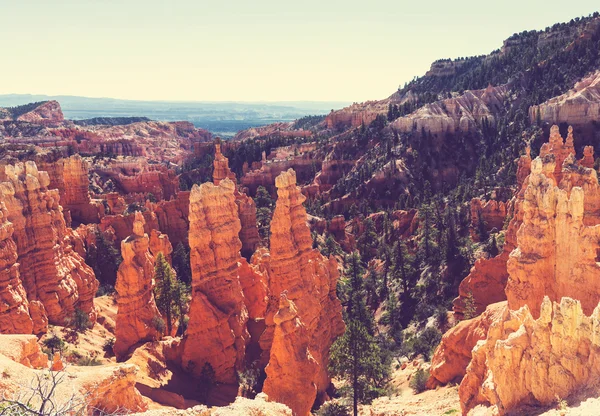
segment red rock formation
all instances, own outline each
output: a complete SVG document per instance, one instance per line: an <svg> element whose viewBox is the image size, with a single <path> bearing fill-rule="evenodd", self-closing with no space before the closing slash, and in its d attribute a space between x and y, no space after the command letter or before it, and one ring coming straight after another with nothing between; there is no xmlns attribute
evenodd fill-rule
<svg viewBox="0 0 600 416"><path fill-rule="evenodd" d="M41 315L39 322L44 322L43 315L47 315L49 322L56 324L66 324L77 308L88 313L91 320L95 320L93 300L98 284L93 271L72 248L59 201L58 190L48 190L49 180L47 173L39 170L33 161L6 166L0 187L7 210L7 217L14 227L13 238L17 247L21 278L31 305L32 301L41 301L35 304L35 312L31 311L32 317Z"/></svg>
<svg viewBox="0 0 600 416"><path fill-rule="evenodd" d="M480 233L480 229L482 228L488 233L494 229L498 231L502 230L503 228L507 213L507 205L504 201L489 200L485 202L478 198L471 199L470 207L471 211L471 223L470 228L471 236L474 241L479 241Z"/></svg>
<svg viewBox="0 0 600 416"><path fill-rule="evenodd" d="M169 263L171 263L171 253L173 252L173 248L167 235L160 232L155 229L151 231L149 242L149 248L152 256L156 257L159 253L163 254Z"/></svg>
<svg viewBox="0 0 600 416"><path fill-rule="evenodd" d="M215 143L215 152L213 164L214 168L213 173L213 180L214 184L218 186L221 181L226 178L229 178L232 182L236 183L236 175L230 170L228 160L221 152L221 145L219 139Z"/></svg>
<svg viewBox="0 0 600 416"><path fill-rule="evenodd" d="M256 214L257 216L257 211L255 203L253 199L243 193L238 193L236 196L236 203L238 207L238 211L241 224L241 228L239 236L242 243L242 247L241 252L243 256L249 258L259 246L261 241L258 231Z"/></svg>
<svg viewBox="0 0 600 416"><path fill-rule="evenodd" d="M341 305L335 294L338 275L337 264L334 258L327 259L316 250L312 250L312 240L307 223L306 211L302 204L305 199L296 185L296 176L292 169L277 177L278 198L271 225L270 277L269 282L270 302L268 307L266 319L267 328L261 338L260 343L264 351L270 350L275 328L274 316L280 308L277 296L285 291L288 297L296 306L299 318L306 328L305 332L309 338L308 345L312 356L318 365L318 370L313 379L320 397L329 385L327 370L328 365L329 349L334 340L343 332L344 328L341 313ZM271 370L272 378L284 377Z"/></svg>
<svg viewBox="0 0 600 416"><path fill-rule="evenodd" d="M489 306L484 313L475 318L459 322L458 324L445 333L439 346L436 350L431 360L430 377L427 384L427 388L432 388L452 382L460 381L466 373L466 369L472 358L472 350L478 341L485 340L490 326L494 322L499 318L506 307L506 302L500 302Z"/></svg>
<svg viewBox="0 0 600 416"><path fill-rule="evenodd" d="M269 400L285 404L292 409L294 416L308 416L317 395L317 386L315 382L319 366L309 349L310 334L298 317L298 311L293 301L288 299L284 291L280 298L278 311L273 318L275 326L269 364L265 370L267 375L262 392L267 394Z"/></svg>
<svg viewBox="0 0 600 416"><path fill-rule="evenodd" d="M585 167L586 161L576 163L572 149L572 128L565 143L554 126L550 143L543 146L541 156L531 163L531 171L515 203L522 219L517 234L517 245L508 258L507 309L489 327L487 339L476 344L472 353L473 357L459 391L464 414L477 405L492 406L488 411L495 414L515 412L523 405L548 405L555 401L556 395L566 398L590 385L590 380L597 378L600 373L600 367L596 366L598 350L593 329L600 314L598 306L600 269L597 258L600 247L600 217L597 212L600 194L596 170ZM556 163L561 163L561 169L557 169Z"/></svg>
<svg viewBox="0 0 600 416"><path fill-rule="evenodd" d="M526 154L521 156L518 160L517 165L518 163L517 174L517 189L521 189L525 180L529 174L531 169L531 156L530 152L531 152L530 146L531 145L527 144L526 149Z"/></svg>
<svg viewBox="0 0 600 416"><path fill-rule="evenodd" d="M238 205L239 218L241 223L241 228L239 236L242 243L242 256L249 258L260 244L260 237L258 232L256 216L256 206L253 199L235 189L236 204ZM213 183L218 186L221 181L228 177L235 185L236 181L236 175L229 168L228 160L221 152L221 144L219 140L215 144L214 166L213 175Z"/></svg>
<svg viewBox="0 0 600 416"><path fill-rule="evenodd" d="M117 244L132 234L135 218L134 214L123 215L119 214L117 215L107 215L102 218L98 228L103 232L106 232L110 230L114 233ZM144 219L144 229L146 233L150 234L152 229L159 229L158 220L156 214L152 211L147 209L142 212Z"/></svg>
<svg viewBox="0 0 600 416"><path fill-rule="evenodd" d="M20 279L17 249L16 245L12 237L14 230L13 224L7 220L7 212L3 202L0 201L0 333L5 334L31 334L33 330L33 323L29 311L29 303L28 303L25 290Z"/></svg>
<svg viewBox="0 0 600 416"><path fill-rule="evenodd" d="M248 312L244 304L244 297L239 278L239 267L241 243L239 236L241 226L234 194L235 185L230 179L223 179L218 186L208 183L193 187L190 196L190 229L189 238L192 275L192 299L188 329L185 336L182 364L184 368L191 369L194 374L200 374L206 362L212 365L218 382L231 383L236 382L236 371L242 368L246 344L249 338L246 327Z"/></svg>
<svg viewBox="0 0 600 416"><path fill-rule="evenodd" d="M149 251L149 237L144 231L144 218L140 212L136 212L132 235L121 242L121 251L123 260L118 269L116 284L118 312L116 317L115 342L113 350L118 360L125 358L132 346L140 342L154 340L160 337L156 320L161 316L155 304L153 292L154 284L154 259Z"/></svg>
<svg viewBox="0 0 600 416"><path fill-rule="evenodd" d="M260 248L254 255L250 264L244 259L241 259L239 267L239 276L240 282L244 296L245 303L250 319L264 319L268 303L268 271L266 267L268 263L268 258L269 254L267 248Z"/></svg>
<svg viewBox="0 0 600 416"><path fill-rule="evenodd" d="M47 161L40 157L37 163L40 170L44 170L48 172L50 181L49 189L58 189L60 196L60 205L63 207L65 214L68 212L72 220L77 223L98 223L100 218L104 213L104 207L100 204L96 204L92 203L88 189L89 185L88 173L89 169L87 162L77 154L67 158L63 158L56 161Z"/></svg>
<svg viewBox="0 0 600 416"><path fill-rule="evenodd" d="M264 161L256 168L247 172L240 180L241 186L248 189L248 195L255 195L258 187L263 185L271 194L274 189L273 185L277 176L289 169L295 169L299 181L304 182L312 181L314 176L315 166L319 166L323 160L316 157L311 153L306 151L306 153L292 154L285 157Z"/></svg>

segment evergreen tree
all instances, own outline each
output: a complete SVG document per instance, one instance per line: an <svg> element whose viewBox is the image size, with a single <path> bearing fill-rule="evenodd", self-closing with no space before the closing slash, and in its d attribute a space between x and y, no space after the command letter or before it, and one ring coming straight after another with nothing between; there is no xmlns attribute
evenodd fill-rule
<svg viewBox="0 0 600 416"><path fill-rule="evenodd" d="M331 357L330 368L332 375L346 380L350 384L352 391L354 416L358 415L358 404L368 402L376 396L376 390L386 380L389 370L385 362L380 348L374 336L375 328L372 315L368 309L364 298L363 279L364 270L358 253L354 252L349 256L347 263L346 278L348 282L349 289L345 314L346 330L343 336L336 340L331 349Z"/></svg>
<svg viewBox="0 0 600 416"><path fill-rule="evenodd" d="M155 262L155 276L156 284L154 290L155 297L157 306L162 315L166 318L167 333L170 335L172 332L172 325L175 320L183 318L184 310L184 306L186 302L186 292L182 284L177 278L171 266L170 266L163 253L159 253Z"/></svg>
<svg viewBox="0 0 600 416"><path fill-rule="evenodd" d="M400 299L400 321L403 326L407 326L414 315L414 309L417 302L416 295L416 288L419 276L414 264L416 260L414 256L410 255L404 241L400 240L393 246L393 253L394 257L391 274L393 280L397 285L400 292L399 301Z"/></svg>
<svg viewBox="0 0 600 416"><path fill-rule="evenodd" d="M260 236L264 240L268 242L270 230L270 224L272 217L275 204L268 192L263 186L259 186L257 189L256 195L254 199L257 209L257 223Z"/></svg>
<svg viewBox="0 0 600 416"><path fill-rule="evenodd" d="M98 279L101 285L106 285L114 287L116 280L117 271L122 259L120 251L116 249L112 243L105 237L104 233L97 231L96 234L96 245L90 245L86 259L86 263L91 266L95 273L96 278Z"/></svg>
<svg viewBox="0 0 600 416"><path fill-rule="evenodd" d="M190 251L181 241L176 247L173 253L172 258L173 269L175 270L177 276L180 281L187 284L191 284L191 276L190 255Z"/></svg>
<svg viewBox="0 0 600 416"><path fill-rule="evenodd" d="M378 240L379 238L376 231L374 222L371 218L367 218L364 222L364 229L357 242L358 248L362 256L367 262L373 258L376 253L378 246Z"/></svg>

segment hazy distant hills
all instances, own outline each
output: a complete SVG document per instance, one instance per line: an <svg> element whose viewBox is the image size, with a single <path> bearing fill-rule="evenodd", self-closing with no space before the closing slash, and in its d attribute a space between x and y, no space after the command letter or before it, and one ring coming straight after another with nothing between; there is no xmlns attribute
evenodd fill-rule
<svg viewBox="0 0 600 416"><path fill-rule="evenodd" d="M49 100L57 100L61 105L65 118L76 120L100 117L147 117L154 120L167 121L174 121L183 120L192 122L195 126L206 129L214 133L225 136L232 136L239 130L281 121L291 121L309 115L326 114L332 109L338 109L350 104L346 102L291 101L287 102L214 102L206 101L192 102L170 101L148 101L126 100L106 98L93 98L73 96L56 96L21 94L0 95L0 107L11 107L28 103Z"/></svg>

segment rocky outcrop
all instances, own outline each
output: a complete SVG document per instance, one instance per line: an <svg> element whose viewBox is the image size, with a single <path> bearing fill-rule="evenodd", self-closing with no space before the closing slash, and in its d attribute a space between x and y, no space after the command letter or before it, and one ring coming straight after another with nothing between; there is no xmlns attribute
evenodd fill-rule
<svg viewBox="0 0 600 416"><path fill-rule="evenodd" d="M574 86L574 88L563 94L553 98L539 105L530 107L529 112L529 116L532 123L539 122L545 122L553 124L567 123L573 125L584 125L589 124L595 121L600 121L600 70L583 79Z"/></svg>
<svg viewBox="0 0 600 416"><path fill-rule="evenodd" d="M123 413L129 414L133 412L148 410L148 405L145 400L136 387L136 374L139 370L137 366L123 364L122 365L111 367L107 366L102 368L101 375L97 377L95 381L83 381L81 390L89 395L88 403L88 407L96 412L100 411L105 414L110 414Z"/></svg>
<svg viewBox="0 0 600 416"><path fill-rule="evenodd" d="M29 368L39 368L43 369L48 367L48 356L42 351L40 346L37 341L37 337L33 335L10 335L2 334L0 337L0 355L4 356L17 363L19 363Z"/></svg>
<svg viewBox="0 0 600 416"><path fill-rule="evenodd" d="M230 170L229 166L229 162L227 158L221 153L221 144L219 138L215 143L215 153L213 163L213 180L214 184L218 186L220 182L226 178L229 178L232 182L236 183L236 175Z"/></svg>
<svg viewBox="0 0 600 416"><path fill-rule="evenodd" d="M264 351L271 351L271 357L279 352L270 350L276 328L275 315L279 310L279 295L285 292L288 299L295 304L298 316L305 329L298 333L308 337L308 347L311 355L317 364L317 369L312 380L317 389L317 400L323 395L330 382L327 371L330 345L344 330L341 312L341 305L336 296L336 284L338 277L337 262L332 258L328 259L312 248L312 240L307 223L307 214L302 204L305 199L296 185L296 176L292 169L277 177L276 182L278 197L271 224L270 257L270 275L269 284L270 300L266 317L267 328L261 337L260 344ZM273 365L270 378L283 380L291 376L288 372L279 376ZM280 383L280 388L285 389L284 384L294 382L290 380L285 383ZM307 373L312 374L312 370L307 367Z"/></svg>
<svg viewBox="0 0 600 416"><path fill-rule="evenodd" d="M480 90L467 90L462 95L425 105L409 115L399 118L392 123L393 128L400 132L416 132L420 134L423 132L438 135L449 133L465 133L477 131L485 125L494 126L496 122L496 115L503 107L509 91L506 86L490 87Z"/></svg>
<svg viewBox="0 0 600 416"><path fill-rule="evenodd" d="M517 410L524 405L551 405L556 403L556 397L569 398L572 394L584 392L586 388L593 386L600 375L599 357L600 351L597 329L600 324L600 308L596 307L589 316L585 314L579 301L564 297L558 302L551 302L547 296L542 301L535 320L527 306L515 310L505 309L500 319L490 326L486 340L478 342L473 351L473 359L459 388L462 409L464 413L478 405L490 406L489 414L504 414Z"/></svg>
<svg viewBox="0 0 600 416"><path fill-rule="evenodd" d="M295 416L308 416L317 395L316 375L319 370L319 365L309 351L310 335L298 317L298 311L293 301L289 300L284 291L280 298L278 311L273 318L275 325L269 363L265 369L267 376L263 389L271 401L283 403L291 408Z"/></svg>
<svg viewBox="0 0 600 416"><path fill-rule="evenodd" d="M470 204L471 214L471 224L470 228L471 236L474 241L480 241L480 237L481 231L488 233L495 229L500 232L503 228L507 213L507 205L504 201L489 200L485 202L478 198L472 199Z"/></svg>
<svg viewBox="0 0 600 416"><path fill-rule="evenodd" d="M363 125L369 125L378 116L378 112L360 109L359 105L355 108L352 106L339 111L332 111L326 118L326 124L328 129L334 129L355 128Z"/></svg>
<svg viewBox="0 0 600 416"><path fill-rule="evenodd" d="M174 247L181 243L187 244L189 228L189 191L182 191L177 193L175 198L168 201L161 201L153 205L152 210L155 214L158 222L158 227L161 231L169 236L169 239Z"/></svg>
<svg viewBox="0 0 600 416"><path fill-rule="evenodd" d="M159 231L153 229L151 232L149 242L149 247L151 255L154 257L158 256L159 252L163 254L169 263L171 262L171 253L174 251L167 234L163 234Z"/></svg>
<svg viewBox="0 0 600 416"><path fill-rule="evenodd" d="M182 359L182 366L199 375L206 363L211 365L219 382L232 383L236 381L236 371L242 368L246 344L249 338L246 325L249 315L244 303L244 297L239 277L239 267L241 243L239 236L241 225L238 215L238 208L235 202L235 184L226 177L218 186L208 183L193 187L190 196L190 230L189 234L190 258L192 273L192 297L189 323L185 338Z"/></svg>
<svg viewBox="0 0 600 416"><path fill-rule="evenodd" d="M506 291L510 309L516 310L527 304L535 318L543 297L548 296L552 301L557 301L564 297L571 297L580 301L585 314L590 314L596 306L600 297L600 268L597 262L598 249L600 249L600 228L595 225L600 223L597 213L597 206L585 204L587 198L597 202L599 194L598 180L596 171L576 164L571 154L563 161L561 174L556 174L555 164L559 157L538 158L532 162L532 170L528 180L522 205L523 215L523 222L517 234L518 246L511 255L507 264L509 275ZM558 187L555 176L564 178Z"/></svg>
<svg viewBox="0 0 600 416"><path fill-rule="evenodd" d="M260 237L258 232L256 216L257 211L254 200L245 194L240 192L236 189L234 193L238 207L239 218L241 223L241 227L239 235L242 245L241 253L245 257L249 259L260 243ZM218 186L222 180L226 178L230 179L235 185L237 176L230 170L228 160L221 152L221 145L220 140L215 142L215 149L213 177L213 183Z"/></svg>
<svg viewBox="0 0 600 416"><path fill-rule="evenodd" d="M47 161L40 157L38 163L39 170L44 170L48 172L50 181L49 189L58 189L60 196L60 204L63 208L65 213L69 213L71 220L76 223L98 223L100 218L104 213L104 207L100 204L93 203L88 190L89 184L88 172L89 168L88 163L77 154L70 157L61 159L54 161Z"/></svg>
<svg viewBox="0 0 600 416"><path fill-rule="evenodd" d="M98 284L93 271L73 249L70 243L64 217L59 202L58 190L48 190L49 180L47 173L38 170L34 161L5 166L0 188L7 211L7 218L14 226L13 238L16 244L21 279L31 305L35 301L31 315L39 317L38 322L43 322L47 318L51 323L64 325L68 323L77 309L87 313L93 322L95 318L93 300Z"/></svg>
<svg viewBox="0 0 600 416"><path fill-rule="evenodd" d="M118 269L115 287L117 294L118 313L116 318L115 339L113 350L118 360L125 358L132 346L140 342L154 340L160 337L159 327L157 323L160 318L160 314L155 303L153 291L154 285L154 259L149 251L149 237L144 231L144 218L140 212L136 212L132 235L121 242L121 252L123 260Z"/></svg>
<svg viewBox="0 0 600 416"><path fill-rule="evenodd" d="M28 111L21 114L15 120L33 123L45 123L60 122L64 120L64 116L59 103L53 100L40 103ZM22 106L23 108L28 106Z"/></svg>
<svg viewBox="0 0 600 416"><path fill-rule="evenodd" d="M20 278L17 249L16 245L12 237L14 230L14 225L7 220L7 211L4 203L0 201L0 333L5 334L31 334L33 330L33 324L29 310L29 304L26 293Z"/></svg>
<svg viewBox="0 0 600 416"><path fill-rule="evenodd" d="M472 319L462 321L445 333L440 344L431 360L430 375L427 385L428 388L434 388L438 386L460 381L463 377L472 358L472 351L478 341L485 340L490 326L494 322L499 318L506 307L506 302L500 302L489 306L484 313Z"/></svg>

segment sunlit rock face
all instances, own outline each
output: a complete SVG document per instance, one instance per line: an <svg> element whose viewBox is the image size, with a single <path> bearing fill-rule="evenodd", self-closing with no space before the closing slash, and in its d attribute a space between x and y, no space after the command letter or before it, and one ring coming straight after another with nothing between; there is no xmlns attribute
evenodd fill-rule
<svg viewBox="0 0 600 416"><path fill-rule="evenodd" d="M503 414L514 411L527 404L548 406L556 403L556 397L567 398L575 393L579 393L592 386L600 375L598 332L600 317L600 308L596 307L590 316L585 314L579 301L564 297L558 302L552 302L545 296L534 318L527 306L516 310L505 309L501 317L490 326L486 340L478 342L473 351L473 357L459 389L462 409L465 413L478 405L490 406L490 414Z"/></svg>
<svg viewBox="0 0 600 416"><path fill-rule="evenodd" d="M183 367L199 375L205 363L210 363L219 382L232 383L236 382L236 371L241 369L249 336L246 327L248 312L244 302L244 296L239 276L241 242L239 236L241 226L234 194L235 184L227 178L219 182L218 186L208 183L193 187L190 196L190 230L189 234L190 260L192 271L192 302L190 308L190 318L184 344L182 360Z"/></svg>
<svg viewBox="0 0 600 416"><path fill-rule="evenodd" d="M121 242L121 252L123 260L119 266L115 287L117 294L117 302L118 310L115 329L115 343L113 349L118 360L126 357L132 347L141 342L150 341L160 338L161 334L158 322L160 315L154 299L153 289L155 284L154 279L154 258L149 250L150 243L148 235L144 230L144 218L139 210L135 215L132 235Z"/></svg>
<svg viewBox="0 0 600 416"><path fill-rule="evenodd" d="M46 172L38 170L34 161L5 166L0 187L7 214L6 218L13 224L14 231L12 237L15 243L20 267L20 277L30 303L30 313L34 321L34 333L44 332L45 322L63 325L68 323L78 309L89 315L92 323L96 317L93 305L93 297L98 286L93 271L73 249L69 241L69 235L63 215L58 190L48 190L49 178Z"/></svg>
<svg viewBox="0 0 600 416"><path fill-rule="evenodd" d="M20 278L19 264L17 262L17 247L12 237L14 232L14 225L8 221L6 208L3 202L0 202L0 333L5 334L31 334L33 330L33 322L30 315L29 306L26 293Z"/></svg>
<svg viewBox="0 0 600 416"><path fill-rule="evenodd" d="M596 121L600 121L600 70L584 78L579 82L570 90L539 105L530 107L529 112L529 116L532 123L539 122L546 122L552 124L556 124L565 123L573 125L584 125Z"/></svg>
<svg viewBox="0 0 600 416"><path fill-rule="evenodd" d="M306 210L302 204L305 199L296 183L296 177L293 169L278 175L276 182L278 197L271 225L269 299L266 318L267 328L261 338L261 346L265 352L269 352L269 362L266 385L270 385L271 393L283 397L289 397L285 385L293 385L295 377L308 377L316 387L315 396L323 395L330 382L327 370L329 350L333 342L344 330L340 303L335 293L338 276L337 263L333 258L328 259L312 248L312 241L307 223ZM281 363L283 352L279 350L290 341L285 339L288 326L300 327L290 332L293 338L302 338L311 357L315 361L299 359L298 368L304 367L304 374L294 374L278 367L277 362ZM277 325L278 315L284 302L283 309L288 308L287 300L291 301L289 307L297 311L297 317L286 324ZM302 415L304 407L298 408L295 402L289 400L283 402ZM297 345L300 353L305 354L304 347ZM286 301L280 300L280 294L285 294Z"/></svg>

